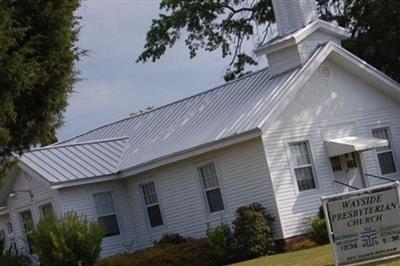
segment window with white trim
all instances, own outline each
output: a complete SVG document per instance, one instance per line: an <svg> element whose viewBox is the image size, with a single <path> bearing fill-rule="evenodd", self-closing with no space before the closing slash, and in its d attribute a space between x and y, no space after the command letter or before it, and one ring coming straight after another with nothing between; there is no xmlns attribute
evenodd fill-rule
<svg viewBox="0 0 400 266"><path fill-rule="evenodd" d="M215 165L213 162L198 168L202 183L207 203L208 208L210 213L212 213L224 210L224 205L216 171Z"/></svg>
<svg viewBox="0 0 400 266"><path fill-rule="evenodd" d="M20 222L22 227L22 231L25 236L29 252L32 253L32 245L31 234L34 228L34 223L32 214L30 210L27 210L19 213Z"/></svg>
<svg viewBox="0 0 400 266"><path fill-rule="evenodd" d="M299 142L295 142L289 143L289 157L291 166L296 179L299 191L303 191L313 189L317 188L316 187L314 175L314 168L312 162L310 151L309 142L307 141L301 141Z"/></svg>
<svg viewBox="0 0 400 266"><path fill-rule="evenodd" d="M7 230L8 234L12 234L13 232L13 227L11 222L7 222Z"/></svg>
<svg viewBox="0 0 400 266"><path fill-rule="evenodd" d="M381 147L376 149L376 152L378 160L380 166L381 174L384 175L395 173L397 172L392 146L390 136L390 129L388 128L377 128L372 130L372 133L373 137L382 139L386 139L388 141L389 145L385 147Z"/></svg>
<svg viewBox="0 0 400 266"><path fill-rule="evenodd" d="M53 212L53 207L51 203L47 203L45 204L44 204L39 207L41 216L43 218L49 215L51 215L55 212Z"/></svg>
<svg viewBox="0 0 400 266"><path fill-rule="evenodd" d="M119 235L120 233L116 210L114 205L112 192L105 192L97 193L93 194L94 201L97 218L99 223L102 225L105 232L105 237Z"/></svg>
<svg viewBox="0 0 400 266"><path fill-rule="evenodd" d="M163 219L159 202L156 187L154 182L148 182L150 183L143 184L139 187L141 187L142 195L147 215L149 223L152 228L163 225Z"/></svg>
<svg viewBox="0 0 400 266"><path fill-rule="evenodd" d="M333 156L335 157L330 157L330 160L333 172L342 171L341 161L341 157L339 156Z"/></svg>

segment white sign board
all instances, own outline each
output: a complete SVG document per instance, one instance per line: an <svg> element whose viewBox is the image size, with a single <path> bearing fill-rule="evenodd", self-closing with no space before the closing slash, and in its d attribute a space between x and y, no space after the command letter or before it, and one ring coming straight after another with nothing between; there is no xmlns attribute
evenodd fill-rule
<svg viewBox="0 0 400 266"><path fill-rule="evenodd" d="M336 265L347 265L376 260L394 256L400 254L400 218L399 183L396 183L364 189L322 198L327 224Z"/></svg>

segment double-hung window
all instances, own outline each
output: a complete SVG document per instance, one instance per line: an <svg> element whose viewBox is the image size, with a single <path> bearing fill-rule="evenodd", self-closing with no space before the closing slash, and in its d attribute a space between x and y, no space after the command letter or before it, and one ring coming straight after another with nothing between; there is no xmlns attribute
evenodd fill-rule
<svg viewBox="0 0 400 266"><path fill-rule="evenodd" d="M31 234L34 228L34 223L31 211L29 210L25 210L27 211L20 212L19 215L23 233L24 233L27 243L28 248L30 253L32 253L32 247Z"/></svg>
<svg viewBox="0 0 400 266"><path fill-rule="evenodd" d="M396 173L397 171L395 163L394 155L391 142L389 128L376 128L378 129L373 129L372 132L373 137L387 140L389 145L385 147L377 148L376 151L382 175L393 174L391 173Z"/></svg>
<svg viewBox="0 0 400 266"><path fill-rule="evenodd" d="M289 143L289 152L291 164L297 183L299 191L303 191L313 189L317 188L316 187L314 175L314 170L311 157L309 145L309 141L303 141L297 142Z"/></svg>
<svg viewBox="0 0 400 266"><path fill-rule="evenodd" d="M6 236L5 231L4 229L0 229L0 241L4 241Z"/></svg>
<svg viewBox="0 0 400 266"><path fill-rule="evenodd" d="M163 225L163 219L157 193L156 187L154 182L150 182L148 183L140 185L141 189L145 207L146 210L149 223L152 228Z"/></svg>
<svg viewBox="0 0 400 266"><path fill-rule="evenodd" d="M42 205L39 207L41 215L42 218L46 217L46 216L54 214L53 213L53 207L51 203L47 203L43 205Z"/></svg>
<svg viewBox="0 0 400 266"><path fill-rule="evenodd" d="M120 233L119 227L116 210L114 205L112 192L102 192L93 194L95 206L98 222L102 225L105 232L106 237L110 236L119 235Z"/></svg>
<svg viewBox="0 0 400 266"><path fill-rule="evenodd" d="M13 227L11 222L7 222L7 230L8 234L12 234L13 232Z"/></svg>
<svg viewBox="0 0 400 266"><path fill-rule="evenodd" d="M205 195L208 206L209 212L212 213L224 210L224 205L216 171L214 162L203 166L198 168L198 169Z"/></svg>

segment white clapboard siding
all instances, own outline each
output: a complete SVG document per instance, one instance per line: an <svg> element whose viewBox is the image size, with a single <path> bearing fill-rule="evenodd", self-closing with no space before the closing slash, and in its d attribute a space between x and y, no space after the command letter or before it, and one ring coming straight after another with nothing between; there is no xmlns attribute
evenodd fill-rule
<svg viewBox="0 0 400 266"><path fill-rule="evenodd" d="M56 211L59 210L58 192L54 190L51 190L46 183L38 181L38 179L34 178L22 170L18 174L12 188L13 191L17 191L14 196L9 198L7 203L9 210L9 214L13 229L16 236L17 247L23 250L26 246L23 240L23 235L22 226L20 222L19 213L26 210L31 210L32 216L35 224L41 219L40 206L49 203L51 203ZM33 197L31 198L30 194L22 191L24 190L31 191Z"/></svg>
<svg viewBox="0 0 400 266"><path fill-rule="evenodd" d="M8 232L7 227L7 223L10 222L10 218L8 213L6 214L4 214L0 215L0 230L4 230L4 231L7 236Z"/></svg>
<svg viewBox="0 0 400 266"><path fill-rule="evenodd" d="M324 143L324 136L328 128L338 128L337 132L349 132L348 125L354 125L356 134L360 136L370 136L371 128L375 126L389 126L391 130L393 143L396 153L400 155L400 109L399 104L361 80L344 71L328 60L324 65L329 67L332 76L328 79L321 77L320 72L316 72L281 115L273 127L266 131L263 137L270 172L274 188L284 236L286 238L305 233L309 230L308 219L316 215L321 204L321 196L334 193L333 181L333 174ZM309 140L314 160L318 185L318 190L296 193L294 180L289 167L285 143L300 140ZM375 151L369 151L362 154L366 172L373 174L379 174ZM371 185L380 183L382 181L369 179Z"/></svg>
<svg viewBox="0 0 400 266"><path fill-rule="evenodd" d="M185 236L198 237L204 237L207 229L207 224L214 226L223 221L231 223L238 207L255 202L261 203L276 220L273 226L274 232L277 238L281 238L282 234L271 182L268 173L264 150L261 138L257 138L203 155L154 170L147 173L118 180L53 190L36 181L26 174L18 178L15 184L16 188L21 189L30 188L34 194L34 202L30 202L29 194L23 193L12 199L9 206L14 209L10 214L18 235L22 235L21 227L19 223L18 213L26 209L31 209L36 223L40 219L39 202L52 201L58 213L64 213L72 211L85 216L92 220L96 219L93 197L93 193L108 191L112 191L120 228L121 235L108 237L103 239L101 256L104 257L149 246L164 233L179 233ZM211 161L216 163L220 185L224 197L225 211L214 215L208 213L199 177L197 171L198 166ZM138 185L149 181L156 181L165 225L159 228L153 229L149 228Z"/></svg>
<svg viewBox="0 0 400 266"><path fill-rule="evenodd" d="M7 224L11 222L10 217L8 213L5 213L0 215L0 230L2 230L4 232L5 242L4 244L6 249L8 249L10 245L10 239L12 235L9 233Z"/></svg>
<svg viewBox="0 0 400 266"><path fill-rule="evenodd" d="M267 54L267 56L268 62L271 67L270 66L271 75L274 76L278 75L287 71L295 68L301 65L301 58L297 47L295 46L291 46L282 49L273 53Z"/></svg>
<svg viewBox="0 0 400 266"><path fill-rule="evenodd" d="M131 223L133 214L127 198L127 192L124 180L86 185L77 187L67 188L59 190L60 195L61 209L63 213L70 212L75 212L86 217L91 220L95 221L97 219L94 202L93 195L95 193L111 191L112 192L114 204L116 209L120 232L120 235L107 237L103 239L102 246L101 257L105 257L119 253L126 252L130 241L134 236L132 232L132 227L128 225Z"/></svg>
<svg viewBox="0 0 400 266"><path fill-rule="evenodd" d="M136 234L136 248L142 248L149 245L165 233L179 233L185 236L200 237L205 236L207 224L214 226L223 221L230 223L233 219L236 208L254 202L258 202L264 205L272 216L277 217L275 231L279 238L281 235L272 188L268 174L261 139L256 139L199 157L172 165L139 177L133 177L128 181L129 201L133 206L131 211L135 214L132 221ZM225 212L214 215L208 214L203 195L200 181L197 171L197 167L202 164L211 161L216 163L225 206ZM155 181L158 189L158 195L161 206L165 224L159 228L149 228L139 189L139 185L150 181Z"/></svg>
<svg viewBox="0 0 400 266"><path fill-rule="evenodd" d="M299 43L297 47L300 58L302 63L307 62L307 61L320 45L323 45L329 41L331 41L339 45L340 45L340 40L338 37L331 34L326 33L320 30L316 30L316 31L309 35L309 36Z"/></svg>

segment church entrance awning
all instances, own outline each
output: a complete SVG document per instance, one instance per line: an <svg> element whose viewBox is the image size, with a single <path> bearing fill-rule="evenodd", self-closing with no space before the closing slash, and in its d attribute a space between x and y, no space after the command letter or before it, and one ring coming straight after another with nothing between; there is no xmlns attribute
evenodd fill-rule
<svg viewBox="0 0 400 266"><path fill-rule="evenodd" d="M325 142L329 157L332 157L340 155L357 151L363 151L376 148L388 146L388 141L384 139L375 138L371 137L365 137L349 136L340 138L325 140Z"/></svg>

